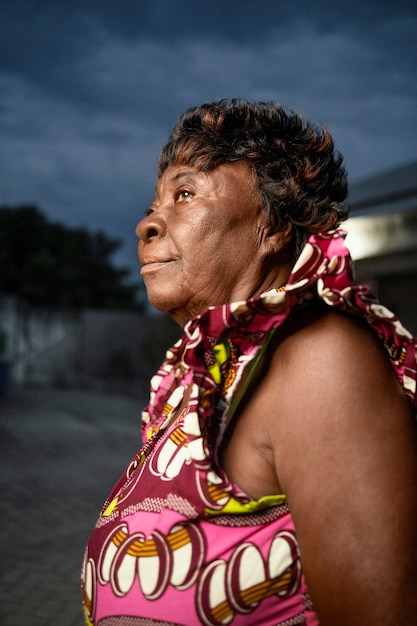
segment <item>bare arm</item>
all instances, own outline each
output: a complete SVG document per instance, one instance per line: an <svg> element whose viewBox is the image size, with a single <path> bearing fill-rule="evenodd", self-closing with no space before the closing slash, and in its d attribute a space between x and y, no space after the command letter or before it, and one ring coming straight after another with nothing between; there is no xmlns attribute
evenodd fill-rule
<svg viewBox="0 0 417 626"><path fill-rule="evenodd" d="M328 314L296 332L281 343L275 353L259 393L270 421L268 427L276 472L283 490L286 494L297 530L303 567L320 623L325 626L413 626L417 618L417 438L415 424L406 398L377 339L357 322L339 314Z"/></svg>

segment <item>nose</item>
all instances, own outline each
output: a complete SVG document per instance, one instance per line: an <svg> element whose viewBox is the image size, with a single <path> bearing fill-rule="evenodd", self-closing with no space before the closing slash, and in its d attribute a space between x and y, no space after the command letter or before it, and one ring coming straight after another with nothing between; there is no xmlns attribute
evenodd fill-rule
<svg viewBox="0 0 417 626"><path fill-rule="evenodd" d="M166 226L165 222L160 214L159 215L155 210L139 222L136 228L136 234L143 242L148 243L153 239L157 237L161 237L165 235L166 231Z"/></svg>

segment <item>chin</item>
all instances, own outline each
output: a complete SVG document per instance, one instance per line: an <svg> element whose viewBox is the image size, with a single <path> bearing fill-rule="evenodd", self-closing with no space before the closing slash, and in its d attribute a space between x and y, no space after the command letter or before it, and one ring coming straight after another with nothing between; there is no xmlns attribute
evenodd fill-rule
<svg viewBox="0 0 417 626"><path fill-rule="evenodd" d="M190 319L199 314L191 304L190 292L184 288L178 288L169 290L165 289L158 289L149 285L147 289L148 302L158 311L169 314L176 323L183 327Z"/></svg>
<svg viewBox="0 0 417 626"><path fill-rule="evenodd" d="M147 295L149 303L157 310L161 312L168 313L172 310L174 310L178 305L174 298L170 297L165 293L159 293L154 290L148 290Z"/></svg>
<svg viewBox="0 0 417 626"><path fill-rule="evenodd" d="M148 301L151 306L155 309L160 312L167 313L169 312L170 308L166 303L157 298L152 298L148 297Z"/></svg>

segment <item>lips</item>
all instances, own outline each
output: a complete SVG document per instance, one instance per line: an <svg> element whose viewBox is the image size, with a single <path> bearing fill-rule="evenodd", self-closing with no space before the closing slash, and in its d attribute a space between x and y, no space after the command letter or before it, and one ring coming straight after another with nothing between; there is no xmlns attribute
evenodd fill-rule
<svg viewBox="0 0 417 626"><path fill-rule="evenodd" d="M140 274L143 276L143 275L153 271L155 271L161 268L174 261L174 259L158 260L160 259L153 259L151 260L143 261Z"/></svg>

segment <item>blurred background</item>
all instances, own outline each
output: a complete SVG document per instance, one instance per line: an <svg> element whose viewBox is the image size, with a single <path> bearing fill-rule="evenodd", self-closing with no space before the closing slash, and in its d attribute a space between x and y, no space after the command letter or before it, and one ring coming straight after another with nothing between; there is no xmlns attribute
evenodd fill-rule
<svg viewBox="0 0 417 626"><path fill-rule="evenodd" d="M43 625L58 617L63 626L82 623L78 602L78 577L83 545L103 499L139 445L140 408L145 401L149 378L179 332L170 320L149 310L140 280L134 229L152 199L158 154L178 116L189 107L214 99L240 97L252 100L275 100L329 129L345 159L350 181L351 218L345 224L358 280L370 282L384 304L396 312L410 329L417 334L417 176L416 113L417 6L414 0L349 0L313 2L306 0L80 0L15 0L2 3L0 10L0 418L0 450L3 460L1 513L3 520L2 584L5 596L0 601L0 621L4 626ZM32 510L32 535L28 539L26 520ZM55 539L47 522L53 516Z"/></svg>

